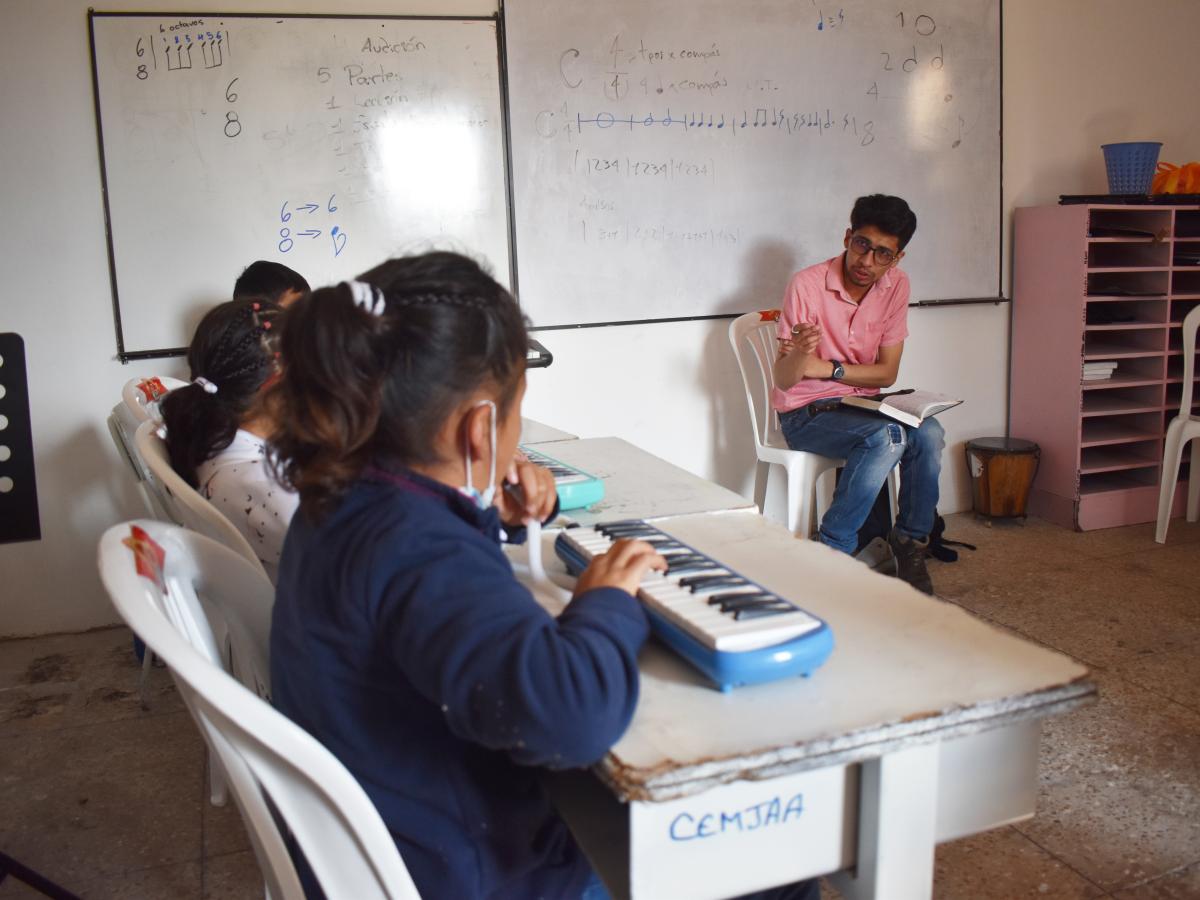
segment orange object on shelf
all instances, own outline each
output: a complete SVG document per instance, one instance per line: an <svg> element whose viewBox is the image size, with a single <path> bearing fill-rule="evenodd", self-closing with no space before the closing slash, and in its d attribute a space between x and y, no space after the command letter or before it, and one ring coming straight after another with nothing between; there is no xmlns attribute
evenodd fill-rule
<svg viewBox="0 0 1200 900"><path fill-rule="evenodd" d="M1152 183L1151 194L1183 194L1200 193L1200 162L1192 162L1179 166L1163 162L1158 162L1157 171Z"/></svg>

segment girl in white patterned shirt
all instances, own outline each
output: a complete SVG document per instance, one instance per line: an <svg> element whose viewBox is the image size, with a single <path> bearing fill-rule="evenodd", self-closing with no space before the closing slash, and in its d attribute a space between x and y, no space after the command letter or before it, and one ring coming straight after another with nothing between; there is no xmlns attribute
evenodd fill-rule
<svg viewBox="0 0 1200 900"><path fill-rule="evenodd" d="M233 300L211 309L199 323L187 354L193 382L169 393L161 404L172 468L224 514L246 538L274 583L285 534L299 501L297 495L280 486L271 475L265 444L274 424L262 401L265 387L275 379L279 367L273 337L281 307L265 298Z"/></svg>

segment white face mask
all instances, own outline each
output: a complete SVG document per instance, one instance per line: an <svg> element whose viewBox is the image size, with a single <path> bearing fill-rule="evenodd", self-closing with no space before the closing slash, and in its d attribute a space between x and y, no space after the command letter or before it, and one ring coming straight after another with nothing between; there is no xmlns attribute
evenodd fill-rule
<svg viewBox="0 0 1200 900"><path fill-rule="evenodd" d="M473 409L486 405L490 410L490 461L488 486L481 492L473 486L472 462L469 433L465 438L465 462L466 484L460 491L474 502L479 509L485 510L493 504L496 488L496 404L490 400L479 401Z"/></svg>

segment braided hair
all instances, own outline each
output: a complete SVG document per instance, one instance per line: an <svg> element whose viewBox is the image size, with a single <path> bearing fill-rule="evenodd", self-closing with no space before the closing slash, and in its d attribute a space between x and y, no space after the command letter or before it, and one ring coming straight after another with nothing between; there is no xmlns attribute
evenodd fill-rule
<svg viewBox="0 0 1200 900"><path fill-rule="evenodd" d="M507 415L516 397L527 350L526 322L514 298L473 260L453 252L434 252L416 256L392 259L361 275L358 282L320 289L291 308L280 338L285 369L271 396L276 430L271 439L276 477L299 492L302 510L314 520L328 512L364 468L373 462L405 466L439 462L435 439L447 416L465 398L482 388L495 390L499 417Z"/></svg>
<svg viewBox="0 0 1200 900"><path fill-rule="evenodd" d="M198 487L197 467L230 445L240 424L250 412L264 384L277 370L275 343L280 306L265 297L224 302L210 310L197 325L187 356L193 383L169 392L161 404L170 461L174 470L193 487Z"/></svg>

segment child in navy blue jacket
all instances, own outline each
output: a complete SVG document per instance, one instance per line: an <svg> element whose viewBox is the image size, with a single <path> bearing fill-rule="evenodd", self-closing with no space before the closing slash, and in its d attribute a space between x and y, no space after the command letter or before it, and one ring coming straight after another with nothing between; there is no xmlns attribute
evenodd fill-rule
<svg viewBox="0 0 1200 900"><path fill-rule="evenodd" d="M649 544L622 541L581 575L572 603L555 620L514 577L499 540L522 537L522 522L549 518L557 508L553 479L544 469L515 461L527 344L525 322L513 298L473 262L451 253L392 260L354 281L301 298L291 310L280 340L285 370L272 395L281 429L272 438L277 468L302 499L283 548L271 634L272 697L279 708L329 748L361 782L389 828L419 891L427 898L577 898L595 881L591 870L542 790L535 767L580 767L597 761L626 729L638 699L637 653L649 633L646 618L632 594L649 569L666 565ZM520 490L496 490L498 481Z"/></svg>

